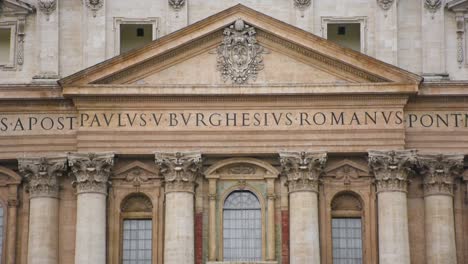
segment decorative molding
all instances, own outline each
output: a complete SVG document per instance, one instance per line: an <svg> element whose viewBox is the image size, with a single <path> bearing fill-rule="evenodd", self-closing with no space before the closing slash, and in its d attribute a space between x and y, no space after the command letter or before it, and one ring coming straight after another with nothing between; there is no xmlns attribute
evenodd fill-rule
<svg viewBox="0 0 468 264"><path fill-rule="evenodd" d="M424 5L427 10L432 13L433 13L437 12L439 8L440 8L442 4L442 0L424 0Z"/></svg>
<svg viewBox="0 0 468 264"><path fill-rule="evenodd" d="M304 10L311 5L311 0L294 0L294 6L298 8L298 9L302 11Z"/></svg>
<svg viewBox="0 0 468 264"><path fill-rule="evenodd" d="M257 169L253 166L251 166L243 164L240 164L229 168L228 171L231 174L237 174L235 175L242 174L255 174L256 170Z"/></svg>
<svg viewBox="0 0 468 264"><path fill-rule="evenodd" d="M326 176L333 177L337 180L342 181L345 185L349 185L352 181L357 180L361 177L369 176L369 170L368 166L348 159L344 159L336 163L328 165L325 171Z"/></svg>
<svg viewBox="0 0 468 264"><path fill-rule="evenodd" d="M287 177L289 192L304 191L309 191L318 192L318 188L319 178L323 172L327 161L327 153L323 152L316 152L312 153L306 152L279 152L281 166L283 174Z"/></svg>
<svg viewBox="0 0 468 264"><path fill-rule="evenodd" d="M398 151L369 151L369 168L374 174L376 180L377 192L386 191L401 191L406 192L407 188L408 177L414 173L414 167L417 165L416 150L400 150Z"/></svg>
<svg viewBox="0 0 468 264"><path fill-rule="evenodd" d="M134 161L126 165L115 170L113 179L123 180L125 182L131 184L135 187L139 187L144 184L146 184L155 179L159 178L157 169L153 168L154 164L151 166L142 162L138 161Z"/></svg>
<svg viewBox="0 0 468 264"><path fill-rule="evenodd" d="M394 0L377 0L378 5L384 10L386 11L390 9L392 7Z"/></svg>
<svg viewBox="0 0 468 264"><path fill-rule="evenodd" d="M333 198L331 205L331 209L334 210L358 211L359 211L363 210L361 202L356 196L356 195L349 193L342 193Z"/></svg>
<svg viewBox="0 0 468 264"><path fill-rule="evenodd" d="M201 172L202 162L201 154L198 152L178 152L174 153L155 153L155 162L160 168L160 172L164 177L165 189L166 193L171 192L194 192L195 183L196 179Z"/></svg>
<svg viewBox="0 0 468 264"><path fill-rule="evenodd" d="M121 211L124 212L152 212L153 206L151 201L149 197L141 193L134 193L136 194L132 194L124 199L121 205Z"/></svg>
<svg viewBox="0 0 468 264"><path fill-rule="evenodd" d="M184 0L168 0L169 5L176 11L180 11L184 6L186 1Z"/></svg>
<svg viewBox="0 0 468 264"><path fill-rule="evenodd" d="M42 157L38 158L22 158L18 159L18 167L21 174L28 182L27 189L30 194L30 198L41 197L52 197L57 198L59 193L59 188L58 177L62 176L66 169L66 157Z"/></svg>
<svg viewBox="0 0 468 264"><path fill-rule="evenodd" d="M108 152L103 153L71 153L68 157L68 162L72 172L77 180L72 183L77 189L77 193L100 193L107 194L108 179L109 179L111 173L111 169L114 164L114 153Z"/></svg>
<svg viewBox="0 0 468 264"><path fill-rule="evenodd" d="M234 84L246 84L249 79L255 80L259 71L263 69L264 67L262 54L268 53L261 45L259 45L255 37L256 33L256 29L248 25L241 19L238 19L230 26L224 29L224 38L221 45L217 49L217 68L221 73L223 81L225 82L230 78Z"/></svg>
<svg viewBox="0 0 468 264"><path fill-rule="evenodd" d="M18 25L17 32L17 40L16 61L18 65L23 65L24 63L24 46L25 30L24 32L26 22L26 18L24 17L18 19L18 22L17 27Z"/></svg>
<svg viewBox="0 0 468 264"><path fill-rule="evenodd" d="M453 191L454 179L463 173L464 165L464 155L460 154L429 154L425 155L418 155L418 164L423 177L424 195L453 195Z"/></svg>
<svg viewBox="0 0 468 264"><path fill-rule="evenodd" d="M57 0L38 0L37 2L38 8L40 11L47 15L47 20L49 20L49 16L56 10L57 2Z"/></svg>
<svg viewBox="0 0 468 264"><path fill-rule="evenodd" d="M104 0L84 0L84 2L87 8L89 8L93 13L93 17L96 17L98 11L102 8L104 4Z"/></svg>
<svg viewBox="0 0 468 264"><path fill-rule="evenodd" d="M456 23L457 43L457 61L459 65L459 68L461 68L464 61L464 44L465 22L464 13L457 13L456 16Z"/></svg>

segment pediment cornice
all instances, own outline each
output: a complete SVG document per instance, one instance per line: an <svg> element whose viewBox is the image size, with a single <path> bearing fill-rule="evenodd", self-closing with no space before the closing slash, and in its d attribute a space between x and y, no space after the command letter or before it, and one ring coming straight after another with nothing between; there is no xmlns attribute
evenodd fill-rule
<svg viewBox="0 0 468 264"><path fill-rule="evenodd" d="M19 0L2 0L4 1L0 1L0 15L9 16L24 16L35 12L35 7L29 4Z"/></svg>

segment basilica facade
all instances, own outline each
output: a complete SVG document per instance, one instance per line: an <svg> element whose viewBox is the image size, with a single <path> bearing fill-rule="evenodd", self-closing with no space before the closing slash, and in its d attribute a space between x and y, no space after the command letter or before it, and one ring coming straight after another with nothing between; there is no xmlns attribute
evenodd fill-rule
<svg viewBox="0 0 468 264"><path fill-rule="evenodd" d="M1 0L0 5L0 263L39 264L333 264L468 264L468 41L465 35L468 18L468 0L272 0L264 1L150 0L133 1L113 0Z"/></svg>

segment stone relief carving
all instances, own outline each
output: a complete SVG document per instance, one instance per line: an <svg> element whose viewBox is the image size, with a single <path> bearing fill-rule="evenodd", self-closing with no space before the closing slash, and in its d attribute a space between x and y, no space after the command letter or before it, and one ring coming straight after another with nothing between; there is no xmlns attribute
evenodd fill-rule
<svg viewBox="0 0 468 264"><path fill-rule="evenodd" d="M235 166L228 169L230 170L228 170L230 174L255 174L255 167L246 165L237 165L239 166Z"/></svg>
<svg viewBox="0 0 468 264"><path fill-rule="evenodd" d="M394 0L377 0L378 5L384 10L389 10L393 4Z"/></svg>
<svg viewBox="0 0 468 264"><path fill-rule="evenodd" d="M155 162L160 168L160 173L164 176L165 190L167 192L194 192L195 181L201 171L202 160L200 152L184 152L186 153L177 152L175 153L155 153Z"/></svg>
<svg viewBox="0 0 468 264"><path fill-rule="evenodd" d="M377 191L406 191L407 187L408 177L414 173L414 169L417 164L416 151L414 150L402 150L398 151L369 151L369 167L374 174L376 181Z"/></svg>
<svg viewBox="0 0 468 264"><path fill-rule="evenodd" d="M98 11L102 8L104 4L104 0L84 0L86 7L90 9L93 13L93 16L96 17L97 11Z"/></svg>
<svg viewBox="0 0 468 264"><path fill-rule="evenodd" d="M139 193L137 193L125 198L126 199L122 202L121 209L122 212L151 212L153 208L152 202L151 202L150 198L143 194Z"/></svg>
<svg viewBox="0 0 468 264"><path fill-rule="evenodd" d="M238 18L234 24L224 29L224 38L221 45L217 49L217 68L221 73L224 83L230 78L234 84L246 84L249 79L255 80L258 72L264 68L262 53L263 55L267 51L260 45L258 43L255 36L256 32L255 28L248 25L242 20Z"/></svg>
<svg viewBox="0 0 468 264"><path fill-rule="evenodd" d="M361 211L362 207L361 203L358 198L354 195L349 193L343 193L345 194L341 194L333 199L331 205L332 210L344 210Z"/></svg>
<svg viewBox="0 0 468 264"><path fill-rule="evenodd" d="M37 4L40 11L47 15L48 16L53 13L56 9L57 0L38 0Z"/></svg>
<svg viewBox="0 0 468 264"><path fill-rule="evenodd" d="M465 23L465 19L463 14L461 15L456 15L456 22L457 42L457 62L459 63L459 67L460 69L462 65L464 60L464 39Z"/></svg>
<svg viewBox="0 0 468 264"><path fill-rule="evenodd" d="M283 174L287 177L287 181L289 192L299 191L304 190L318 192L319 177L323 173L327 159L327 154L324 152L311 153L305 152L283 152L279 153L281 166Z"/></svg>
<svg viewBox="0 0 468 264"><path fill-rule="evenodd" d="M107 194L108 179L111 173L111 169L114 164L114 153L71 153L68 158L68 162L72 172L76 179L73 183L77 189L77 193L94 192Z"/></svg>
<svg viewBox="0 0 468 264"><path fill-rule="evenodd" d="M28 182L27 189L30 193L30 197L58 197L59 191L58 177L62 176L66 169L66 157L42 157L40 158L24 158L18 159L19 170L22 175Z"/></svg>
<svg viewBox="0 0 468 264"><path fill-rule="evenodd" d="M423 183L425 195L440 194L445 194L452 195L454 182L455 177L460 176L463 172L464 155L450 154L452 155L437 154L439 155L419 155L418 157L419 167L423 176Z"/></svg>
<svg viewBox="0 0 468 264"><path fill-rule="evenodd" d="M425 0L424 3L425 8L429 10L429 11L433 13L437 12L437 10L441 7L442 1L440 0Z"/></svg>
<svg viewBox="0 0 468 264"><path fill-rule="evenodd" d="M184 7L186 1L184 0L168 0L169 5L175 10L178 11L183 8L183 5Z"/></svg>
<svg viewBox="0 0 468 264"><path fill-rule="evenodd" d="M304 10L311 5L311 0L294 0L294 4L298 9L303 10Z"/></svg>

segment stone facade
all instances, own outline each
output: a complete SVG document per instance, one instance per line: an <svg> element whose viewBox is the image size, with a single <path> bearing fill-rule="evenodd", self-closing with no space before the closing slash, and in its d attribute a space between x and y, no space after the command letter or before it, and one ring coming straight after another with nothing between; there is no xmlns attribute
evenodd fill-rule
<svg viewBox="0 0 468 264"><path fill-rule="evenodd" d="M337 220L360 218L357 251L362 263L462 264L468 261L468 108L467 59L465 25L468 1L333 0L241 1L163 0L122 1L0 0L0 27L11 31L10 61L0 65L0 209L2 218L0 263L43 264L125 263L133 256L131 232L138 229L147 244L139 253L149 263L245 263L278 264L333 263L337 256ZM232 219L226 218L225 202L234 193L248 193L256 198L252 212L256 224L249 233L257 239L250 247L257 254L249 260L229 255ZM154 41L141 48L120 55L120 24L151 24ZM360 51L348 49L325 39L328 24L359 23Z"/></svg>

